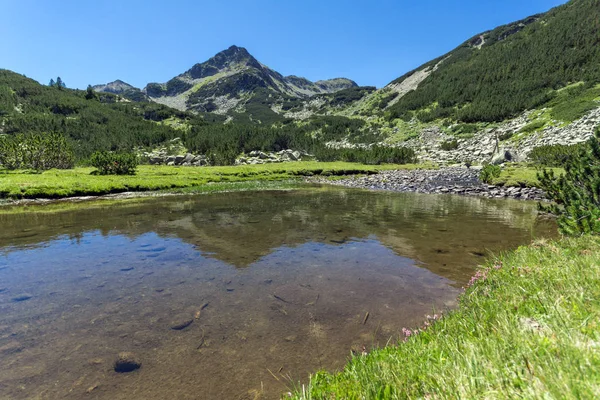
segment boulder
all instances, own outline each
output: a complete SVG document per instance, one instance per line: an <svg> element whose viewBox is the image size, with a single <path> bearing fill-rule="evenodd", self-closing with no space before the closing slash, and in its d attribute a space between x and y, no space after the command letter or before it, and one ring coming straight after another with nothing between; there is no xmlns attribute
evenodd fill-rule
<svg viewBox="0 0 600 400"><path fill-rule="evenodd" d="M514 158L513 157L510 151L505 149L502 149L497 153L493 156L490 162L491 164L496 165L502 164L506 162L510 161Z"/></svg>
<svg viewBox="0 0 600 400"><path fill-rule="evenodd" d="M149 158L149 160L150 164L155 165L163 164L166 161L161 157L157 156L153 156Z"/></svg>

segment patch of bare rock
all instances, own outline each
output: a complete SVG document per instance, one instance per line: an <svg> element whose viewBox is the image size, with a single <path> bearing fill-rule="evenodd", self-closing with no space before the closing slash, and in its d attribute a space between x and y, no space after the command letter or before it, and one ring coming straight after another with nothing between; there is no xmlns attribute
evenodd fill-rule
<svg viewBox="0 0 600 400"><path fill-rule="evenodd" d="M479 170L474 168L449 167L436 170L399 170L383 171L375 175L352 177L333 181L320 177L309 178L311 182L320 183L375 190L381 190L438 194L449 194L486 197L491 198L507 198L540 201L546 199L543 191L537 188L519 187L504 187L485 184L479 180Z"/></svg>

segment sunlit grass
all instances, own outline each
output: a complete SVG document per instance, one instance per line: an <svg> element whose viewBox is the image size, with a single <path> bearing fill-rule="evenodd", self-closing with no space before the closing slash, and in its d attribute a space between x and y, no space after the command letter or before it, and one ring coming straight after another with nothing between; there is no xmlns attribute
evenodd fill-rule
<svg viewBox="0 0 600 400"><path fill-rule="evenodd" d="M535 187L539 186L539 182L537 178L537 173L541 171L540 167L533 167L521 165L516 165L510 166L510 165L503 168L499 177L493 179L491 184L505 186ZM555 174L557 176L564 173L564 169L560 168L550 168Z"/></svg>
<svg viewBox="0 0 600 400"><path fill-rule="evenodd" d="M139 166L137 174L133 176L108 176L92 175L93 168L77 168L69 170L52 170L39 173L32 171L0 171L0 198L59 198L77 196L98 195L131 191L144 191L169 190L203 186L210 183L245 182L254 181L273 181L295 179L307 176L320 175L326 176L373 173L386 169L411 168L415 166L383 165L374 166L340 162L325 163L315 162L295 162L289 163L238 166L210 167Z"/></svg>
<svg viewBox="0 0 600 400"><path fill-rule="evenodd" d="M354 357L341 373L320 372L312 376L308 386L297 386L293 399L490 399L537 398L560 399L600 399L600 259L600 237L582 237L553 242L541 241L490 261L460 299L460 308L413 336L404 343L374 351L368 355Z"/></svg>

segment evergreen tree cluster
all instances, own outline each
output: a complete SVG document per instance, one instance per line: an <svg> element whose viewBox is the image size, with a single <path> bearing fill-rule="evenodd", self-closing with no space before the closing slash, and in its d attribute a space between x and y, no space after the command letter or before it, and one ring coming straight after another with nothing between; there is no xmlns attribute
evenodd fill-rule
<svg viewBox="0 0 600 400"><path fill-rule="evenodd" d="M441 61L439 68L423 81L416 90L410 92L389 108L388 119L398 118L409 119L415 116L425 122L440 118L450 118L466 122L486 122L499 121L512 117L525 110L537 107L553 99L556 90L576 82L583 82L590 87L600 82L600 0L573 0L542 15L495 29L482 35L485 40L480 48L474 45L479 36L467 42L447 55L424 65L431 68ZM404 80L409 74L396 81Z"/></svg>
<svg viewBox="0 0 600 400"><path fill-rule="evenodd" d="M16 169L23 169L46 170L54 168L61 169L68 169L74 166L74 156L71 144L64 136L59 133L45 133L41 134L20 134L12 136L6 135L0 135L0 167L13 170Z"/></svg>
<svg viewBox="0 0 600 400"><path fill-rule="evenodd" d="M528 155L529 160L538 165L546 167L564 167L571 161L579 156L582 149L586 147L587 143L571 145L545 145L534 148Z"/></svg>
<svg viewBox="0 0 600 400"><path fill-rule="evenodd" d="M65 89L66 87L66 85L60 77L57 77L56 81L53 80L55 79L51 79L48 86L56 88L60 90Z"/></svg>
<svg viewBox="0 0 600 400"><path fill-rule="evenodd" d="M0 70L0 128L5 135L59 133L67 138L72 144L76 159L81 160L87 159L94 151L129 151L138 146L151 147L182 135L182 131L155 122L174 117L193 120L193 124L206 124L201 118L157 104L144 102L140 103L119 102L116 95L105 93L90 95L89 91L84 91L67 89L57 90L58 86L44 86L21 75L5 70Z"/></svg>

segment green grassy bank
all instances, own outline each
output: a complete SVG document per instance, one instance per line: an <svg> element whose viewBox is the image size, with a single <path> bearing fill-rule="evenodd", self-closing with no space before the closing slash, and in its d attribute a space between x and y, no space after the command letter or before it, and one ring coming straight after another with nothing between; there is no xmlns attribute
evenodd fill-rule
<svg viewBox="0 0 600 400"><path fill-rule="evenodd" d="M354 357L341 373L333 374L321 372L314 375L308 385L297 389L294 399L481 399L504 398L587 399L600 398L600 277L600 237L585 236L579 238L554 241L540 241L490 261L472 280L472 284L460 298L460 307L436 322L431 320L428 328L406 327L413 332L404 343L374 351L367 355Z"/></svg>
<svg viewBox="0 0 600 400"><path fill-rule="evenodd" d="M491 183L495 185L505 186L528 187L536 187L540 184L537 178L537 175L544 167L538 167L515 164L510 164L503 168L500 174L497 178L493 178ZM546 168L554 171L555 175L558 176L565 173L563 168Z"/></svg>
<svg viewBox="0 0 600 400"><path fill-rule="evenodd" d="M92 175L93 168L77 168L69 170L51 170L40 173L32 171L0 171L0 198L11 199L34 198L61 198L75 196L98 195L131 191L145 191L179 189L197 187L211 183L276 181L294 179L305 176L320 175L326 176L374 173L381 169L415 168L415 165L381 165L377 166L340 162L323 163L319 162L294 162L292 163L197 168L191 167L157 166L139 166L136 175L129 176L101 175Z"/></svg>

